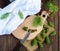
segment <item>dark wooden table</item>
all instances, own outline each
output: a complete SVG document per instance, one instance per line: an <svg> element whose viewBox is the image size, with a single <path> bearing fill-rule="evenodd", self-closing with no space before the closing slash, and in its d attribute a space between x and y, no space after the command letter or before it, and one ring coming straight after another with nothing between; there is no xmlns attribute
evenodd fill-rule
<svg viewBox="0 0 60 51"><path fill-rule="evenodd" d="M59 5L59 9L54 18L50 18L55 24L55 29L57 33L58 34L54 37L50 37L51 41L51 44L50 45L46 45L44 42L44 47L43 48L39 48L35 51L60 51L60 26L59 28L60 24L60 0L59 0L57 4L58 7ZM11 33L10 35L6 35L0 36L0 51L12 51L13 49L19 41L19 40L15 38ZM8 0L0 0L0 7L4 8L2 7L6 6L9 2L10 3ZM20 51L27 51L27 50L23 45L20 49ZM45 8L43 6L45 5L42 5L42 8ZM46 0L44 0L44 1L45 1ZM6 2L3 2L4 1ZM3 3L4 3L4 4L3 5Z"/></svg>

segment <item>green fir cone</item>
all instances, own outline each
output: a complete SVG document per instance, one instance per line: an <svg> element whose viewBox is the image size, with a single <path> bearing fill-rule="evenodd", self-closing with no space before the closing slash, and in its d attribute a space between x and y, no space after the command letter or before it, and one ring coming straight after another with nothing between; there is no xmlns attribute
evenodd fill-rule
<svg viewBox="0 0 60 51"><path fill-rule="evenodd" d="M23 14L19 9L18 14L21 19L25 18L24 17Z"/></svg>
<svg viewBox="0 0 60 51"><path fill-rule="evenodd" d="M35 39L34 38L31 42L32 47L33 46L37 44L37 40Z"/></svg>
<svg viewBox="0 0 60 51"><path fill-rule="evenodd" d="M50 28L45 28L45 33L48 33L49 29Z"/></svg>
<svg viewBox="0 0 60 51"><path fill-rule="evenodd" d="M42 42L38 42L38 46L39 48L43 48L43 43Z"/></svg>
<svg viewBox="0 0 60 51"><path fill-rule="evenodd" d="M46 27L46 25L43 26L44 30L44 33L48 33L49 29L50 28Z"/></svg>
<svg viewBox="0 0 60 51"><path fill-rule="evenodd" d="M23 27L23 30L26 31L28 30L28 27Z"/></svg>
<svg viewBox="0 0 60 51"><path fill-rule="evenodd" d="M6 13L2 15L0 19L2 19L2 20L7 18L8 17L10 13Z"/></svg>
<svg viewBox="0 0 60 51"><path fill-rule="evenodd" d="M41 26L43 25L43 20L40 16L36 16L34 19L33 24L34 27Z"/></svg>
<svg viewBox="0 0 60 51"><path fill-rule="evenodd" d="M48 36L46 36L45 40L46 44L50 44L50 40Z"/></svg>
<svg viewBox="0 0 60 51"><path fill-rule="evenodd" d="M50 36L55 36L56 35L56 31L54 31L50 33Z"/></svg>
<svg viewBox="0 0 60 51"><path fill-rule="evenodd" d="M37 36L39 37L36 37L37 41L42 41L42 37L41 36Z"/></svg>
<svg viewBox="0 0 60 51"><path fill-rule="evenodd" d="M54 13L56 13L58 11L58 7L52 3L51 2L47 2L47 5L46 5L49 10Z"/></svg>
<svg viewBox="0 0 60 51"><path fill-rule="evenodd" d="M46 34L45 33L41 33L41 37L44 38L45 38Z"/></svg>
<svg viewBox="0 0 60 51"><path fill-rule="evenodd" d="M54 23L52 22L48 22L48 24L49 26L54 28Z"/></svg>

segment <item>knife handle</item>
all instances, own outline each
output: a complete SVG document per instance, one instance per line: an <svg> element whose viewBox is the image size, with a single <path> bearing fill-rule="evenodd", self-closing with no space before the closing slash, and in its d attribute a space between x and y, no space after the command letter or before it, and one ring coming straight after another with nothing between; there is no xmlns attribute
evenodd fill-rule
<svg viewBox="0 0 60 51"><path fill-rule="evenodd" d="M22 45L19 41L16 46L13 50L14 51L19 51L19 49Z"/></svg>

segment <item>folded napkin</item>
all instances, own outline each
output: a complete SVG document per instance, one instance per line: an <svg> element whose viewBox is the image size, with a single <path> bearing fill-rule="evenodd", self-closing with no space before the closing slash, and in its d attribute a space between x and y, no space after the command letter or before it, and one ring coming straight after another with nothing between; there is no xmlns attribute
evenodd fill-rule
<svg viewBox="0 0 60 51"><path fill-rule="evenodd" d="M2 10L0 7L0 19L2 15L8 12L11 12L7 18L2 20L1 18L0 21L0 35L9 34L15 30L24 20L26 17L26 16L35 14L39 12L41 8L41 0L16 0L14 1L4 8ZM23 14L24 18L22 20L18 15L18 11L20 10Z"/></svg>

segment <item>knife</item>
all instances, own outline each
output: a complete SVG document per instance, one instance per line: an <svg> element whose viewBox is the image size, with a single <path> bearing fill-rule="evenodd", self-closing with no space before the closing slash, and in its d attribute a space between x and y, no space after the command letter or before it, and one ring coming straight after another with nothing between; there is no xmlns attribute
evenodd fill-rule
<svg viewBox="0 0 60 51"><path fill-rule="evenodd" d="M31 29L22 40L18 42L16 47L12 50L14 51L19 51L19 49L27 39L32 31Z"/></svg>

